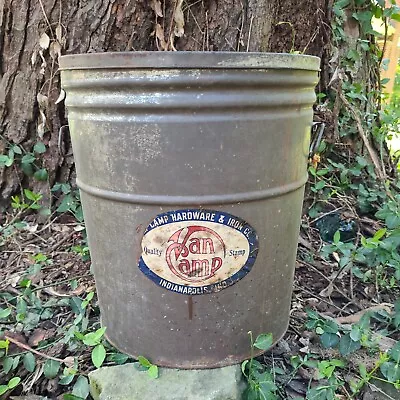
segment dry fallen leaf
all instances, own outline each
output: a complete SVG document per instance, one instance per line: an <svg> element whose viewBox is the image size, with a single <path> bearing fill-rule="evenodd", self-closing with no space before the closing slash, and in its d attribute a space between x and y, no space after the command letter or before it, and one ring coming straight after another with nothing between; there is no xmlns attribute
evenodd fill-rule
<svg viewBox="0 0 400 400"><path fill-rule="evenodd" d="M48 104L48 97L40 93L37 94L37 99L39 106L40 109L46 109Z"/></svg>
<svg viewBox="0 0 400 400"><path fill-rule="evenodd" d="M335 261L339 263L340 261L340 257L338 253L337 252L333 252L332 255L335 260Z"/></svg>
<svg viewBox="0 0 400 400"><path fill-rule="evenodd" d="M40 342L47 339L52 337L54 335L55 331L56 330L49 329L51 330L47 330L42 328L38 328L34 330L32 334L29 338L28 343L30 347L34 347L38 346Z"/></svg>
<svg viewBox="0 0 400 400"><path fill-rule="evenodd" d="M61 43L62 39L62 26L59 24L58 24L55 30L57 40Z"/></svg>
<svg viewBox="0 0 400 400"><path fill-rule="evenodd" d="M182 8L182 6L183 0L177 0L174 16L175 25L174 29L174 33L176 37L182 37L184 33L184 23L185 25L184 18L184 14Z"/></svg>
<svg viewBox="0 0 400 400"><path fill-rule="evenodd" d="M77 289L76 289L72 291L64 292L57 291L53 288L52 287L46 288L43 289L43 291L52 296L59 297L65 297L78 296L85 292L86 290L85 286L80 285Z"/></svg>
<svg viewBox="0 0 400 400"><path fill-rule="evenodd" d="M326 298L331 296L332 293L334 289L334 286L332 282L330 283L329 283L327 287L320 292L319 295Z"/></svg>
<svg viewBox="0 0 400 400"><path fill-rule="evenodd" d="M42 49L45 50L49 48L50 42L50 37L44 32L41 36L39 40L39 44Z"/></svg>
<svg viewBox="0 0 400 400"><path fill-rule="evenodd" d="M39 224L35 224L33 225L27 225L25 228L25 230L31 233L35 233L37 231L38 225Z"/></svg>
<svg viewBox="0 0 400 400"><path fill-rule="evenodd" d="M163 17L163 15L161 6L161 2L158 0L152 0L150 5L151 7L154 11L158 17Z"/></svg>
<svg viewBox="0 0 400 400"><path fill-rule="evenodd" d="M21 279L21 275L17 274L18 275L15 275L8 280L8 283L14 288L16 287L18 283Z"/></svg>
<svg viewBox="0 0 400 400"><path fill-rule="evenodd" d="M63 361L66 366L70 368L72 368L74 365L74 357L70 356L69 356L65 358L64 357Z"/></svg>
<svg viewBox="0 0 400 400"><path fill-rule="evenodd" d="M61 89L60 93L55 103L56 104L58 104L64 100L66 96L66 92L62 89Z"/></svg>
<svg viewBox="0 0 400 400"><path fill-rule="evenodd" d="M42 61L41 66L40 72L39 73L43 75L44 75L47 65L45 58L43 54L43 49L40 49L39 52L38 52Z"/></svg>
<svg viewBox="0 0 400 400"><path fill-rule="evenodd" d="M159 45L162 50L168 50L168 45L166 41L165 42L164 31L160 24L156 24L156 37L158 41Z"/></svg>
<svg viewBox="0 0 400 400"><path fill-rule="evenodd" d="M359 322L362 316L368 312L382 310L388 311L386 312L390 313L391 311L391 307L392 305L387 303L383 303L378 305L377 305L370 307L369 307L354 314L348 316L335 318L334 320L339 324L354 324Z"/></svg>
<svg viewBox="0 0 400 400"><path fill-rule="evenodd" d="M57 41L53 42L50 45L49 53L52 59L56 60L57 58L61 56L61 44Z"/></svg>
<svg viewBox="0 0 400 400"><path fill-rule="evenodd" d="M31 57L31 63L33 67L36 63L37 57L38 54L36 50L34 50Z"/></svg>

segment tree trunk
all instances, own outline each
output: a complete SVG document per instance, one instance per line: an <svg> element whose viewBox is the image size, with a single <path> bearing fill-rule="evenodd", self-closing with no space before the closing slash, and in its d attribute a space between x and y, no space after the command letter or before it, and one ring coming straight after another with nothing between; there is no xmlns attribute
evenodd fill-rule
<svg viewBox="0 0 400 400"><path fill-rule="evenodd" d="M277 0L50 0L1 0L0 5L0 154L7 154L13 144L18 144L22 150L22 155L16 154L13 165L0 167L0 201L8 199L19 187L29 185L35 189L43 191L56 181L68 182L73 172L73 160L67 128L59 129L68 124L63 102L55 104L60 92L60 79L58 71L58 55L63 54L110 51L167 50L235 51L266 51L281 52L298 51L323 57L322 76L326 76L327 45L329 41L329 27L331 0L288 0L284 2ZM33 147L39 140L46 145L45 154L37 155L32 169L46 168L49 174L47 182L40 182L26 176L18 166L24 153L32 153Z"/></svg>

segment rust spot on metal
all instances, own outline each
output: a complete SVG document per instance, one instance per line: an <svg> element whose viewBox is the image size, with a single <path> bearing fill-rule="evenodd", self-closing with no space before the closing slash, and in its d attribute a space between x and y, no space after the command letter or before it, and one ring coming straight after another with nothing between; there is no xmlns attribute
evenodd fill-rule
<svg viewBox="0 0 400 400"><path fill-rule="evenodd" d="M142 229L143 224L141 224L137 226L136 229L136 233L140 233Z"/></svg>

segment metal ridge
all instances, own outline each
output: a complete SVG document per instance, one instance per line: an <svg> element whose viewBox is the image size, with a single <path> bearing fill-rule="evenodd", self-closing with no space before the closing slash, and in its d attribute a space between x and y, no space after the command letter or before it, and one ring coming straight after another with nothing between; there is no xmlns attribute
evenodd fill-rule
<svg viewBox="0 0 400 400"><path fill-rule="evenodd" d="M280 196L297 190L304 186L308 179L308 174L299 180L285 185L277 187L261 190L249 192L209 195L174 196L166 195L148 195L118 192L105 189L98 188L85 183L77 179L76 181L79 188L86 193L95 197L99 197L108 200L126 203L137 204L166 205L179 205L183 206L190 205L202 205L227 204L253 201Z"/></svg>
<svg viewBox="0 0 400 400"><path fill-rule="evenodd" d="M314 56L283 53L241 52L198 52L184 51L176 52L140 51L138 52L121 52L93 53L70 55L65 55L60 57L60 70L111 69L133 69L137 68L164 69L179 68L190 69L286 69L320 71L320 58Z"/></svg>

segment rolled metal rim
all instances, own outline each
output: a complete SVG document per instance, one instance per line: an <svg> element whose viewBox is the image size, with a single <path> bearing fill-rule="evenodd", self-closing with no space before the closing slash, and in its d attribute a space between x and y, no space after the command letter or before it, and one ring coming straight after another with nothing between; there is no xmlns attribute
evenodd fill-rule
<svg viewBox="0 0 400 400"><path fill-rule="evenodd" d="M60 70L81 70L138 69L144 69L148 68L155 69L284 69L318 71L320 70L320 57L299 54L277 53L247 52L196 52L192 51L170 52L148 51L139 51L137 52L120 52L94 53L71 55L67 55L60 57Z"/></svg>

